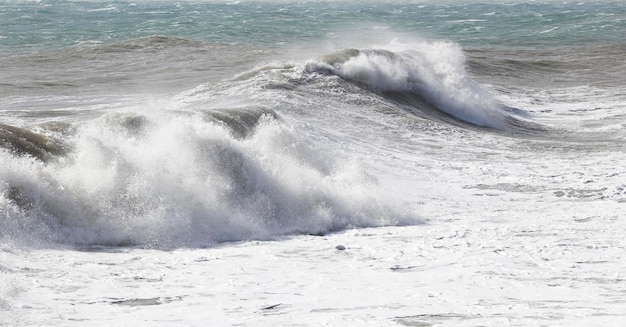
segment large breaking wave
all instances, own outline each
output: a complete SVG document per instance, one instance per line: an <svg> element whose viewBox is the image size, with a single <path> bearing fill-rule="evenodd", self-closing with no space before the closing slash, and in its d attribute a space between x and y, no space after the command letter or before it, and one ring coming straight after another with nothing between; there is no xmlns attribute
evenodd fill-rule
<svg viewBox="0 0 626 327"><path fill-rule="evenodd" d="M51 242L91 245L135 245L161 248L187 246L206 246L216 242L271 238L281 235L300 233L321 234L345 228L417 223L414 213L402 212L401 206L380 190L375 178L357 163L335 160L301 138L280 120L275 112L262 108L249 107L217 110L126 112L107 114L98 119L65 129L63 141L44 136L53 132L43 129L40 134L7 126L0 130L11 131L14 141L0 148L0 238L5 242L44 244ZM66 148L66 155L48 149ZM25 142L25 140L46 140L38 142Z"/></svg>

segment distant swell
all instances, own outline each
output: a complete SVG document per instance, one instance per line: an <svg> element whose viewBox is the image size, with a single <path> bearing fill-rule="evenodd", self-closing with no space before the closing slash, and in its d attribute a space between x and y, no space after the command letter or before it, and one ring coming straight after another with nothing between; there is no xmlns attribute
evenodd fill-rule
<svg viewBox="0 0 626 327"><path fill-rule="evenodd" d="M43 138L23 129L3 127L3 131L24 142L8 141L0 149L0 166L8 168L0 170L0 239L6 242L30 244L56 243L94 245L133 245L161 248L188 246L207 246L217 242L272 238L277 236L302 233L322 234L346 228L416 223L418 219L380 190L374 177L356 163L339 162L310 146L281 121L275 112L262 108L233 108L217 110L172 111L112 113L77 126L66 136L67 152L58 152Z"/></svg>

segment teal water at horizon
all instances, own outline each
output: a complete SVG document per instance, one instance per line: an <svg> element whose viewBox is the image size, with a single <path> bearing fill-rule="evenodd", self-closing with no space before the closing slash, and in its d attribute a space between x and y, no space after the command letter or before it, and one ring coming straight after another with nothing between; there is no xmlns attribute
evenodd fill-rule
<svg viewBox="0 0 626 327"><path fill-rule="evenodd" d="M260 47L280 48L295 43L317 42L341 37L345 33L359 34L363 37L384 33L404 33L417 37L452 40L466 47L514 47L533 48L549 46L574 46L625 42L623 36L626 29L626 4L619 2L587 2L583 3L545 2L518 3L514 2L488 3L467 1L442 3L428 2L285 2L160 2L100 1L86 2L59 0L0 2L0 52L28 52L51 48L59 48L101 44L111 44L156 35L219 43L237 43Z"/></svg>

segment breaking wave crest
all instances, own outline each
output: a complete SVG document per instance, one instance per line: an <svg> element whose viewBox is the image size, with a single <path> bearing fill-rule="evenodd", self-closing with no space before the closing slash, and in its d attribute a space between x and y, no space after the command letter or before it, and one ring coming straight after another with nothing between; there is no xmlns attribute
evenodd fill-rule
<svg viewBox="0 0 626 327"><path fill-rule="evenodd" d="M448 42L426 42L416 45L405 46L396 44L380 49L346 49L323 57L320 61L310 62L305 69L309 72L335 75L401 102L413 105L414 109L423 112L432 109L477 126L499 129L505 129L508 114L502 105L485 89L469 77L465 69L465 57L460 47L456 44Z"/></svg>
<svg viewBox="0 0 626 327"><path fill-rule="evenodd" d="M375 178L355 162L341 162L315 148L282 122L275 112L262 108L240 109L111 113L95 120L73 127L66 139L67 154L44 151L53 138L47 138L40 149L47 154L42 157L7 147L0 148L0 166L9 168L0 171L0 237L3 241L30 244L47 244L51 242L88 245L134 245L161 248L210 245L216 242L271 238L282 235L301 233L322 234L346 228L415 223L419 221L413 214L402 212L401 207L380 190ZM27 136L37 139L31 132L24 132ZM29 143L27 147L35 147L37 143Z"/></svg>

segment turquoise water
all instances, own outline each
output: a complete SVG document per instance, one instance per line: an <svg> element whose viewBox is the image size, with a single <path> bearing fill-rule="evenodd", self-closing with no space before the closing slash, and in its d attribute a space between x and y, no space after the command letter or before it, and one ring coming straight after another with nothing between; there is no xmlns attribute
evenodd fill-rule
<svg viewBox="0 0 626 327"><path fill-rule="evenodd" d="M585 45L622 42L626 23L626 3L614 1L566 2L517 2L511 1L491 3L467 1L364 2L336 1L301 2L209 1L157 2L141 1L1 1L0 6L0 51L33 51L49 48L120 42L155 35L163 35L208 42L241 43L264 47L279 47L300 42L316 42L341 37L342 33L376 34L388 32L407 33L429 38L448 39L466 46L531 47Z"/></svg>

